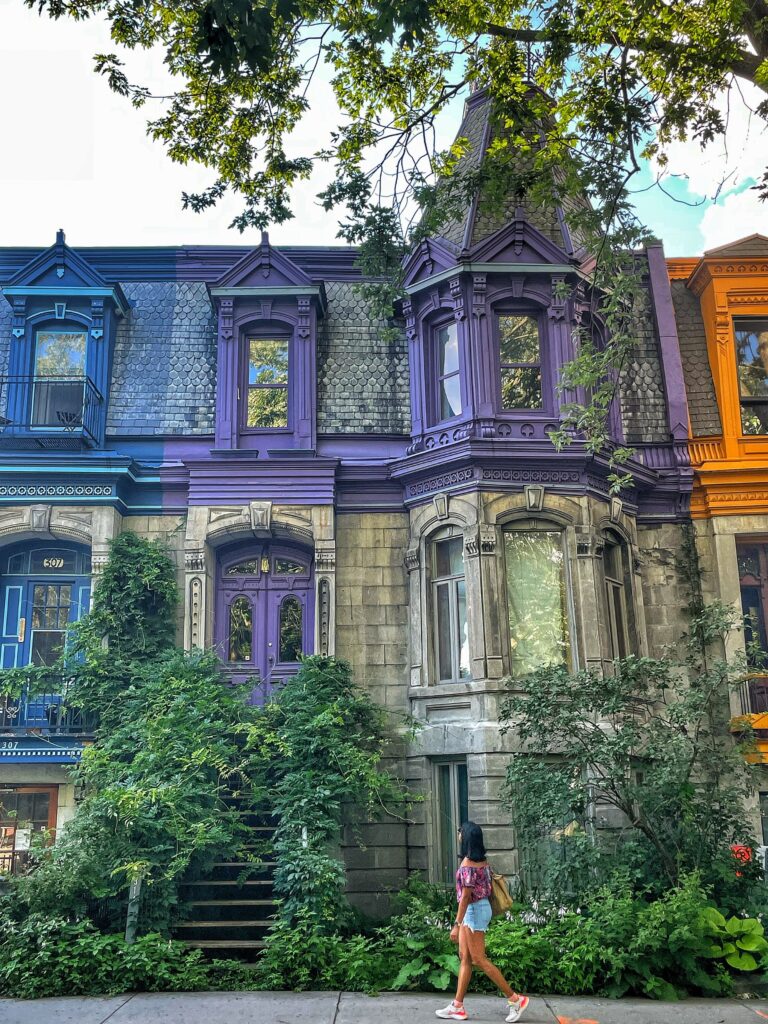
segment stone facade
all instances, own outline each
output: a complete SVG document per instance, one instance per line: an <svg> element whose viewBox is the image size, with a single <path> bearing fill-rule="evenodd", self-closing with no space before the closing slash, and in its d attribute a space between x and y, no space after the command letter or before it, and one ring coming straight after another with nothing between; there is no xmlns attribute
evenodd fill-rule
<svg viewBox="0 0 768 1024"><path fill-rule="evenodd" d="M577 439L558 452L548 436L562 420L558 376L574 352L574 327L588 324L593 306L581 253L568 228L568 209L545 215L512 198L491 212L479 201L441 236L419 243L404 263L404 299L387 322L372 318L353 250L329 247L277 249L265 235L254 250L214 247L146 251L70 249L61 234L50 251L0 250L0 348L23 382L9 386L0 462L0 595L6 604L0 658L26 664L33 657L19 609L40 582L31 567L60 546L54 564L90 562L96 580L112 538L125 529L165 541L175 561L181 590L178 639L187 648L214 648L232 680L256 679L251 699L264 700L299 664L280 649L284 608L299 615L302 651L340 656L401 729L386 760L423 797L410 812L362 827L363 849L351 829L344 842L351 897L362 909L379 916L411 870L444 879L452 861L457 817L467 815L483 825L494 864L512 874L526 871L503 788L507 767L516 753L512 735L499 733L499 709L526 645L514 632L515 546L522 535L534 546L548 536L550 584L558 595L556 656L574 668L608 672L622 641L637 655L661 656L676 645L685 626L686 578L679 561L690 526L691 465L684 373L691 373L691 334L679 342L673 300L660 246L637 255L647 297L637 311L635 342L610 417L611 442L633 444L632 485L612 495L609 460ZM86 429L85 411L69 410L64 390L35 405L35 349L59 324L85 348L83 374L101 398L99 425ZM735 535L768 528L755 520L724 529L697 523L696 536L708 594L734 599ZM0 758L0 783L33 786L43 768L39 724L19 739L23 756ZM486 96L471 98L463 130L472 144L465 166L475 168L493 129ZM66 772L88 736L72 742L72 756L44 769L58 785L61 824L73 805ZM501 331L522 329L529 345L524 366L502 360ZM234 608L248 608L252 645L244 656L234 639ZM609 606L607 553L618 552L620 602ZM419 725L413 738L404 725L407 716ZM61 572L51 586L73 586Z"/></svg>

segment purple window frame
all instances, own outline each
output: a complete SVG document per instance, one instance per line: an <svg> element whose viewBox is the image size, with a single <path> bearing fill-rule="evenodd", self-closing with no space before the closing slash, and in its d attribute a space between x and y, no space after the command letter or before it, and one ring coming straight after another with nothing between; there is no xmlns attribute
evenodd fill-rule
<svg viewBox="0 0 768 1024"><path fill-rule="evenodd" d="M552 366L553 350L547 330L548 320L541 309L533 306L518 307L505 305L494 306L492 317L492 325L493 366L495 377L495 392L496 412L500 417L541 416L552 417L554 408L554 383L556 375ZM539 337L539 362L527 364L502 364L506 367L519 366L539 367L540 372L542 401L540 406L508 408L503 407L502 395L500 318L506 316L530 317L537 322Z"/></svg>
<svg viewBox="0 0 768 1024"><path fill-rule="evenodd" d="M430 370L428 385L428 419L431 426L436 426L443 423L454 423L467 415L466 365L463 346L463 334L454 315L443 315L426 325L429 341L428 364ZM440 330L451 326L455 327L457 340L458 368L455 374L445 375L440 373L439 359L440 351L438 337ZM443 419L441 413L441 382L445 379L458 375L461 410L452 416Z"/></svg>
<svg viewBox="0 0 768 1024"><path fill-rule="evenodd" d="M240 347L238 373L238 416L239 432L244 435L277 434L288 434L294 431L295 414L294 409L296 403L294 393L295 383L295 343L294 332L282 324L271 330L260 324L254 329L249 329L247 325L240 331ZM288 350L288 379L285 388L287 392L287 425L282 427L256 427L247 425L249 386L250 339L286 341Z"/></svg>

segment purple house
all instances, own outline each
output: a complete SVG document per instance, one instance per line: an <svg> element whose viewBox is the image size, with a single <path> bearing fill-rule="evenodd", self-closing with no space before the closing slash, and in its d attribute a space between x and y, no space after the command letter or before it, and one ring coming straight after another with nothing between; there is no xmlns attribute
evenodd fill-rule
<svg viewBox="0 0 768 1024"><path fill-rule="evenodd" d="M187 647L214 646L233 679L256 678L252 699L261 701L296 668L301 652L342 656L377 701L418 718L424 727L396 766L426 795L414 823L370 826L367 851L349 850L350 888L360 904L375 912L384 888L415 868L444 879L455 862L456 825L468 816L483 824L494 862L509 873L529 871L526 851L518 850L498 795L513 741L498 734L498 705L506 680L546 663L601 667L627 652L655 653L678 634L666 612L684 604L674 565L692 484L686 442L688 420L669 286L661 246L638 253L648 299L637 315L637 341L611 413L615 442L634 446L633 486L617 498L609 495L607 462L576 442L558 454L547 434L560 420L559 371L573 354L572 329L591 315L582 251L563 210L493 203L482 195L441 235L419 244L406 260L406 299L387 322L374 319L362 295L355 250L341 247L273 247L265 234L259 247L71 248L60 231L50 250L0 248L0 414L0 666L47 663L60 647L67 625L82 614L112 538L125 529L166 539L176 559L183 598L178 635ZM64 823L75 801L64 767L76 760L90 729L53 694L27 704L0 706L0 789L6 809L13 805L34 828ZM494 132L488 104L479 92L468 102L461 134L474 141L469 161L479 162ZM14 861L13 830L0 812L0 870Z"/></svg>

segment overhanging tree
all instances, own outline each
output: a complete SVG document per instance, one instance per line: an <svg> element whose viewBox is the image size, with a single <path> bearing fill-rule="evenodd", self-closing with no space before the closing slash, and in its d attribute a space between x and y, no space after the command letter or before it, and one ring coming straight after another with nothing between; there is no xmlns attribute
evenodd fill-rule
<svg viewBox="0 0 768 1024"><path fill-rule="evenodd" d="M318 159L333 164L334 180L321 196L325 207L339 210L342 237L361 246L362 269L386 282L366 294L388 313L398 292L398 273L405 246L420 235L439 233L441 223L476 190L514 192L534 204L561 202L589 253L594 305L609 331L607 344L581 331L577 358L561 375L562 390L584 389L590 400L565 407L554 441L560 448L580 436L593 451L609 452L615 490L629 480L619 469L632 453L612 448L606 414L633 339L633 322L642 294L629 251L646 237L632 210L627 185L649 156L664 164L664 147L679 137L706 142L725 133L726 122L717 98L725 89L736 96L743 81L768 94L768 0L591 0L462 0L446 5L427 0L371 3L328 0L136 0L24 0L52 18L107 18L114 42L127 49L158 47L176 86L147 130L178 163L198 162L211 170L211 184L201 192L183 194L184 206L199 211L215 205L227 191L240 195L242 208L232 225L241 230L289 219L291 187L308 177ZM446 150L437 143L436 119L478 86L486 87L504 128L477 173L466 172L467 139L460 137ZM298 151L290 135L310 108L313 79L327 66L340 112L326 149ZM144 84L132 82L118 52L97 54L94 63L113 89L141 108L153 97ZM756 108L757 119L768 120L768 96ZM768 194L768 171L759 188Z"/></svg>

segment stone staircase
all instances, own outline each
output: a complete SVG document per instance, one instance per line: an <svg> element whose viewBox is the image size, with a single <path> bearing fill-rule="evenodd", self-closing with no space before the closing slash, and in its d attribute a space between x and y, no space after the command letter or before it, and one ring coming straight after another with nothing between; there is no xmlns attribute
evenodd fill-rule
<svg viewBox="0 0 768 1024"><path fill-rule="evenodd" d="M173 928L173 936L191 947L200 948L212 956L248 959L255 957L263 946L276 907L273 894L274 861L269 848L274 829L269 816L244 809L241 813L253 836L253 842L246 846L258 860L224 860L213 864L201 877L186 877L180 891L182 918ZM232 802L239 803L238 798L232 797Z"/></svg>

